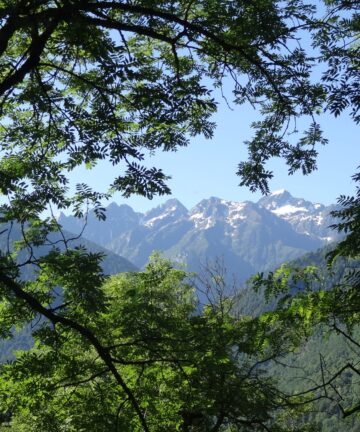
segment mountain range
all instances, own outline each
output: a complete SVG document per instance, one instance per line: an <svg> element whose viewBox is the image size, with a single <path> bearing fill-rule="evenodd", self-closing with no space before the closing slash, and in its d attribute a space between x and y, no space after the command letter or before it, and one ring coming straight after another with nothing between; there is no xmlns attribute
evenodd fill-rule
<svg viewBox="0 0 360 432"><path fill-rule="evenodd" d="M138 268L125 258L120 256L113 252L106 249L97 243L90 241L85 238L78 238L73 234L63 229L63 233L64 238L68 239L68 246L71 248L77 248L81 247L92 253L98 253L103 255L101 266L103 273L107 275L113 275L122 272L138 271ZM0 252L3 251L11 250L15 242L21 240L23 235L20 225L16 224L0 224L0 231L2 234L0 237ZM52 248L51 243L61 250L65 249L62 237L58 232L54 232L49 235L47 244L33 248L32 252L35 256L39 257L48 253ZM28 264L24 265L29 257L29 253L24 249L18 256L18 262L21 263L21 275L23 279L27 280L32 278L36 267L32 264Z"/></svg>
<svg viewBox="0 0 360 432"><path fill-rule="evenodd" d="M295 198L285 190L280 190L262 198L256 203L248 201L244 202L229 201L214 197L200 201L196 206L189 210L178 200L170 199L163 204L145 213L136 212L128 205L110 204L106 210L106 221L99 221L91 211L88 215L83 237L127 259L140 268L144 266L153 250L159 250L174 261L185 265L191 271L199 271L202 265L220 258L231 274L235 275L238 282L242 282L256 272L268 269L339 239L338 233L328 228L334 221L329 213L337 207L311 202L301 198ZM86 221L61 214L58 220L65 230L75 233L80 233Z"/></svg>

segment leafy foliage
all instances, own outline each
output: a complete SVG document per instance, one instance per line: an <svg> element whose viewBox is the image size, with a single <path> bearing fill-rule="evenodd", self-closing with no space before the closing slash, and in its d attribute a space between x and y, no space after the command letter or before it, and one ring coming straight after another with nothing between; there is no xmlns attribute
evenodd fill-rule
<svg viewBox="0 0 360 432"><path fill-rule="evenodd" d="M124 172L114 179L111 188L126 195L137 193L151 198L155 194L169 193L165 174L159 169L142 166L146 152L160 149L171 151L188 144L191 137L201 134L211 138L215 126L209 117L217 108L210 88L203 85L205 79L216 87L222 87L224 79L232 77L234 84L234 102L241 105L247 101L261 109L264 119L253 125L256 130L254 140L248 143L250 160L239 167L245 185L267 191L267 180L272 174L266 171L265 164L268 158L282 156L288 164L290 173L300 169L306 174L316 167L316 144L325 142L315 116L327 97L322 84L311 84L310 76L315 60L301 48L283 49L299 38L303 30L310 30L322 51L321 60L331 62L325 78L333 87L344 69L354 76L352 62L333 71L330 55L337 49L339 39L346 31L346 37L351 38L357 30L356 21L341 20L341 9L349 7L332 2L326 20L320 20L315 5L296 0L284 3L273 0L225 2L217 0L190 2L86 2L62 3L15 1L0 3L2 45L0 49L0 104L2 119L0 134L3 156L1 163L1 191L12 199L13 218L29 220L51 204L61 208L71 206L76 214L81 214L80 203L89 200L98 208L103 195L80 186L72 200L67 196L68 172L83 164L91 168L100 160L106 160L115 165L119 164ZM289 124L302 116L309 116L309 128L295 145L287 137ZM336 57L344 61L355 50L344 48ZM348 93L354 93L357 84L349 85ZM340 26L338 33L332 30L336 24ZM336 114L344 108L331 108ZM19 205L26 200L26 210ZM354 107L358 100L350 98ZM346 75L341 81L350 82Z"/></svg>
<svg viewBox="0 0 360 432"><path fill-rule="evenodd" d="M276 271L265 276L260 274L254 278L254 286L258 289L264 289L267 298L273 295L280 297L277 309L269 314L272 319L276 318L283 322L285 326L295 326L307 336L319 333L319 327L340 336L349 344L353 351L351 359L346 361L344 357L341 361L335 360L332 366L332 374L325 379L322 374L322 382L304 392L311 396L316 393L318 398L326 399L335 404L344 418L360 413L360 403L357 392L353 390L356 385L360 372L358 368L359 354L359 326L360 300L359 296L360 286L359 253L359 200L360 188L358 185L356 197L340 197L339 202L345 207L333 214L341 220L333 227L348 233L347 237L333 248L327 255L327 276L319 267L311 266L303 268L291 266L283 266ZM343 387L347 385L352 398L346 398L344 389L337 390L337 386ZM357 173L353 178L358 182L360 178Z"/></svg>
<svg viewBox="0 0 360 432"><path fill-rule="evenodd" d="M89 330L100 346L97 352L86 333L80 334L77 329L45 321L35 332L35 348L18 353L16 362L1 365L0 384L0 398L4 413L11 416L9 430L46 431L142 431L145 427L152 431L176 430L193 431L293 430L272 419L274 412L281 412L286 403L285 395L278 391L273 380L264 373L262 365L279 355L293 343L291 334L278 327L267 325L263 320L237 316L230 313L231 301L223 296L199 311L194 291L185 272L173 269L170 263L154 256L144 272L122 274L106 281L101 290L103 301L96 302L103 307L89 313L87 301L67 301L61 316L69 320L74 318ZM99 354L99 350L106 354L123 383L120 387L110 368ZM140 410L146 414L143 424L135 412L132 397L137 401ZM55 269L49 268L48 281L57 274ZM221 280L213 280L213 284L221 288ZM65 297L68 290L64 283Z"/></svg>
<svg viewBox="0 0 360 432"><path fill-rule="evenodd" d="M169 426L187 431L199 421L204 430L219 430L227 421L230 429L264 428L280 400L270 381L260 380L259 371L248 364L240 371L228 347L242 344L239 351L251 357L255 351L263 355L273 342L287 340L288 333L273 321L241 321L240 330L231 316L223 317L210 307L197 316L189 299L177 310L171 297L158 298L161 307L143 301L141 288L150 274L159 286L169 276L175 290L182 278L170 270L128 277L140 287L133 306L104 288L99 256L72 247L54 216L55 209L69 209L78 217L86 216L90 204L99 218L104 218L102 200L117 190L125 196L135 193L151 198L156 194L168 194L167 176L160 168L144 166L145 156L157 150L174 151L199 134L211 138L215 125L210 119L217 107L211 88L222 88L225 78L233 78L235 104L247 102L260 109L263 118L255 124L255 138L248 143L249 161L238 166L242 184L266 192L271 174L265 166L270 157L284 157L291 173L300 169L305 175L316 168L316 145L326 143L315 116L324 106L336 115L350 107L357 121L358 96L357 49L351 42L358 32L357 2L329 0L325 19L319 19L315 5L299 0L222 1L218 0L178 1L58 1L0 0L0 193L7 199L0 207L0 222L7 226L0 233L7 246L0 256L0 333L7 337L14 325L20 327L40 316L46 320L37 334L37 346L12 365L3 366L1 398L8 407L5 418L13 414L13 430L108 430L121 421L121 430L169 430ZM142 347L113 346L113 340L124 344L122 332L131 331L135 337L157 334L158 330L175 337L175 345L161 345L162 355L186 350L182 338L188 330L198 345L192 358L183 359L187 382L180 382L173 361L162 371L158 366L165 357L152 358L153 341ZM114 179L108 192L94 191L82 183L70 194L69 175L80 165L90 169L103 160L119 167L119 175ZM320 61L329 63L322 82L313 83L310 76L317 59L294 44L305 30L311 31ZM287 136L303 116L309 120L297 142ZM58 285L64 289L64 303L54 307ZM28 268L37 276L35 280L22 281L22 269ZM21 240L14 244L9 239L13 226L21 232ZM174 329L169 320L170 316L179 326ZM127 315L127 307L139 316ZM109 319L117 321L115 327L110 326ZM143 309L134 310L137 301ZM344 10L351 16L343 18Z"/></svg>

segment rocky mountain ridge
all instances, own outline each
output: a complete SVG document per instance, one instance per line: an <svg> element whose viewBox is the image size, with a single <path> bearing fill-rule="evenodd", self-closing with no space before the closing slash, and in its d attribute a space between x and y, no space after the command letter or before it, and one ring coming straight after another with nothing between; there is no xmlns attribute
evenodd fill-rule
<svg viewBox="0 0 360 432"><path fill-rule="evenodd" d="M280 190L262 198L258 201L258 205L262 206L276 215L290 223L297 232L314 236L327 243L340 239L337 233L328 227L335 222L329 213L339 207L335 205L326 206L319 203L313 203L301 198L294 198L287 190Z"/></svg>
<svg viewBox="0 0 360 432"><path fill-rule="evenodd" d="M338 234L327 227L333 222L329 212L336 206L326 206L299 198L294 198L288 191L280 190L262 198L256 203L248 201L243 202L229 201L214 197L201 201L189 211L179 200L171 199L144 214L135 212L127 205L110 204L107 209L105 222L97 221L94 214L90 212L87 225L84 231L84 237L128 259L136 265L142 268L152 250L160 250L175 261L186 264L190 270L198 271L202 264L217 257L222 258L225 266L241 280L260 270L265 270L281 263L295 258L338 239ZM71 216L60 215L59 221L64 228L72 232L79 232L84 222Z"/></svg>

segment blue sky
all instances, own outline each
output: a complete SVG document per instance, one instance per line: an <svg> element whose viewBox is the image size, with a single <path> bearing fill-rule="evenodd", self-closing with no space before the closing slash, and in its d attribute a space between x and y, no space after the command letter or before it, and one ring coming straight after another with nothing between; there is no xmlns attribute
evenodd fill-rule
<svg viewBox="0 0 360 432"><path fill-rule="evenodd" d="M255 201L261 197L260 193L251 193L247 188L238 186L240 179L235 175L239 161L247 159L246 147L242 142L251 137L250 122L259 116L252 108L244 106L231 110L223 100L219 100L219 109L214 119L218 125L212 140L206 140L201 137L193 138L189 147L180 149L176 152L166 153L159 152L145 161L147 166L161 167L165 173L173 178L168 182L172 190L172 196L158 197L151 201L141 197L124 198L119 194L115 195L113 200L119 204L126 203L130 205L137 211L146 211L172 197L179 199L186 207L191 208L202 199L214 196L236 201L250 200ZM309 176L304 176L300 173L289 177L285 164L280 160L274 160L267 166L274 171L274 178L270 184L272 190L287 189L293 196L305 198L311 201L327 204L335 203L339 194L353 194L355 186L351 178L360 162L360 151L358 145L359 129L346 114L336 119L329 115L323 114L320 119L325 135L329 140L329 144L319 148L318 170ZM89 171L82 169L73 176L73 181L86 182L95 188L105 190L115 175L119 173L119 167L111 167L107 164L100 164L96 169Z"/></svg>
<svg viewBox="0 0 360 432"><path fill-rule="evenodd" d="M247 159L247 150L243 142L252 137L251 122L259 119L259 114L248 105L229 107L218 91L214 97L219 103L218 112L214 117L217 127L213 139L207 140L201 137L193 138L189 146L170 153L159 152L145 161L146 166L156 166L172 177L168 183L172 191L172 196L157 197L152 200L135 196L126 200L119 194L115 195L113 201L130 205L137 211L144 212L164 202L171 197L177 198L189 209L205 198L216 196L227 200L242 201L248 200L256 201L261 197L261 193L251 193L246 187L239 187L240 178L236 174L238 163ZM303 198L328 205L334 203L341 194L354 194L355 185L351 178L360 164L359 128L346 113L337 118L324 113L319 119L325 136L330 141L325 147L318 147L318 170L305 177L299 172L290 177L285 162L279 159L270 162L268 168L274 171L274 177L270 184L271 190L286 189L294 196ZM115 176L121 174L119 166L114 168L102 162L96 169L89 171L81 168L72 180L88 183L96 189L105 191ZM308 32L300 33L303 47L308 50L313 50ZM227 100L231 102L233 83L229 78L224 84ZM312 72L313 80L319 80L324 68L320 63ZM319 4L321 14L324 10Z"/></svg>

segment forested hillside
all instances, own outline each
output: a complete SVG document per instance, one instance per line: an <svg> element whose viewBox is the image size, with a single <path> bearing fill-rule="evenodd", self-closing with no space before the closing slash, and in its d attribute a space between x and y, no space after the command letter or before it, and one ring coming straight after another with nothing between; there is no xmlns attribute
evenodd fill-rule
<svg viewBox="0 0 360 432"><path fill-rule="evenodd" d="M343 335L334 333L329 326L319 326L319 328L295 349L294 353L290 354L285 353L276 357L276 361L265 364L265 371L279 382L279 389L289 393L297 393L321 384L324 375L330 377L349 362L357 362L358 350ZM346 372L334 383L338 396L332 404L327 400L319 400L312 405L310 410L305 416L298 420L299 424L310 422L315 424L320 432L356 432L360 425L359 420L355 417L344 419L338 406L338 402L351 407L357 400L358 393L360 389L357 383L357 376ZM350 261L339 258L331 270L328 269L326 256L334 246L329 246L314 252L310 253L289 264L295 267L318 266L324 277L321 288L330 289L336 283L342 281L349 268L358 268L359 261ZM267 301L264 297L264 292L255 292L251 287L239 289L235 296L235 303L231 301L231 313L235 316L258 316L265 312L276 309L276 300L271 298ZM41 328L40 322L34 322L33 325L27 327L10 342L2 342L1 349L2 361L10 359L9 353L12 349L21 350L31 349L33 342L31 334ZM356 329L354 338L359 332ZM315 283L313 289L318 289ZM299 288L291 293L295 293Z"/></svg>
<svg viewBox="0 0 360 432"><path fill-rule="evenodd" d="M292 354L285 355L276 363L269 364L269 369L271 376L276 376L280 383L280 388L289 393L298 393L319 386L333 376L347 364L358 364L359 347L350 341L341 333L334 331L330 321L328 325L319 325L317 329L306 337L304 343ZM309 412L305 417L305 421L314 422L320 432L357 432L360 427L360 420L357 416L344 419L338 404L342 404L345 408L352 407L357 404L360 390L358 375L350 370L346 370L333 382L334 388L330 390L333 400L325 398L316 401ZM328 266L327 255L336 246L332 245L311 253L307 254L291 263L291 267L305 268L307 266L318 266L323 277L321 284L322 289L329 290L336 284L340 283L352 269L357 269L360 265L360 260L347 260L339 257L330 270ZM256 292L249 287L237 293L235 307L238 313L248 315L257 316L275 309L282 296L265 300L264 291ZM359 341L360 327L355 327L353 335L354 340ZM320 285L314 282L313 289L318 290ZM292 295L302 288L292 289Z"/></svg>
<svg viewBox="0 0 360 432"><path fill-rule="evenodd" d="M64 230L60 233L53 233L48 240L48 244L34 249L31 252L38 257L45 255L55 246L64 252L65 248L63 238L67 239L66 248L74 249L103 257L100 264L101 271L106 275L114 275L122 272L137 271L137 267L126 259L102 247L97 244L83 238L78 238L72 233ZM8 340L0 339L0 363L14 358L14 351L21 349L28 349L32 347L33 343L32 333L41 322L41 319L36 319L30 324L26 325L17 331L13 330L14 336ZM0 231L8 235L0 237L0 250L4 252L9 249L13 251L16 247L16 242L22 241L22 234L19 225L1 224ZM35 264L21 265L21 279L27 281L35 278L38 269ZM27 262L28 254L23 252L19 254L17 258L20 265ZM58 305L61 297L61 290L55 288L56 295L54 299L53 305Z"/></svg>
<svg viewBox="0 0 360 432"><path fill-rule="evenodd" d="M111 226L102 240L143 267L155 240L177 262L189 257L189 263L224 254L230 267L240 262L245 277L258 269L268 270L290 256L294 258L335 239L339 241L328 259L328 267L336 270L330 279L312 264L302 269L287 265L254 277L253 285L269 299L278 298L277 307L252 316L233 308L235 299L227 295L225 275L208 267L208 278L198 279L155 254L145 268L109 278L103 273L101 252L91 252L92 244L70 243L55 216L61 212L90 227L92 215L101 222L106 219L106 203L115 196L151 198L171 194L171 174L163 155L214 137L220 105L243 109L233 122L245 132L241 138L229 135L219 146L219 155L228 151L226 139L243 144L237 161L228 159L240 186L269 196L277 160L284 162L287 177L297 173L308 176L323 165L319 152L329 141L327 130L333 118L348 118L345 132L359 124L360 4L350 0L132 0L0 0L0 291L0 338L9 338L15 330L34 326L34 346L18 354L16 360L0 364L0 429L11 432L309 432L336 427L332 415L311 415L320 402L331 413L338 409L354 430L360 411L360 400L356 382L360 376L357 333L360 322L360 271L356 264L360 254L360 174L352 163L347 167L357 185L355 193L346 184L331 217L337 231L334 238L323 225L329 216L321 204L289 196L282 190L256 204L210 199L201 202L189 213L179 204L150 212L144 224L140 215L125 208L123 226ZM304 376L297 391L295 380L281 381L280 363L312 361L316 382L308 390ZM341 156L356 159L356 152L344 152L344 135L332 134L336 161L332 180L342 171ZM220 185L223 177L216 163L189 186L195 190L210 177ZM354 360L340 366L346 351L331 341L339 333L353 349ZM193 164L184 165L183 176L201 166L209 155L205 143ZM108 266L111 271L123 270L129 263L112 255ZM331 330L327 355L319 328ZM341 256L348 268L341 280ZM195 290L205 295L199 303ZM86 184L87 173L93 185Z"/></svg>

